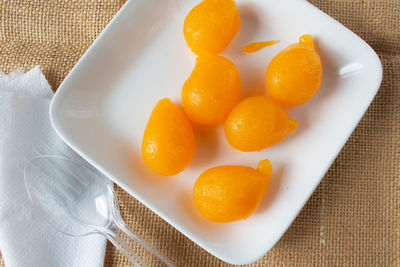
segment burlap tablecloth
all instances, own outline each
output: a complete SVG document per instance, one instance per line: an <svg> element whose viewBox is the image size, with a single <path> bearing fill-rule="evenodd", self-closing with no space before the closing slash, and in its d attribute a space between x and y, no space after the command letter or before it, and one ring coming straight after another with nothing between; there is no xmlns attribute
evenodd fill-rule
<svg viewBox="0 0 400 267"><path fill-rule="evenodd" d="M336 265L379 266L400 266L400 79L400 0L311 0L312 3L345 25L369 43L379 55L384 67L383 83L375 99L355 131L315 192L294 223L284 236L268 254L252 266L332 266ZM125 1L121 0L73 0L69 1L53 0L4 0L0 2L1 10L0 49L0 70L8 72L20 67L27 71L36 65L40 65L53 89L57 89L63 79ZM165 252L169 257L181 266L224 266L228 265L209 254L182 235L122 190L116 188L123 216L128 224ZM108 244L104 266L128 266L128 261L112 245ZM5 264L0 259L0 266Z"/></svg>

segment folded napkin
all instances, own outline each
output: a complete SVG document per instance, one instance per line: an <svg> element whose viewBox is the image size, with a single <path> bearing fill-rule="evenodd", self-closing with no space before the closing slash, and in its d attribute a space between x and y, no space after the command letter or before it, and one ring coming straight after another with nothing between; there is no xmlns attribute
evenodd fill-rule
<svg viewBox="0 0 400 267"><path fill-rule="evenodd" d="M104 237L97 235L92 235L84 237L70 237L59 232L49 224L44 213L30 201L24 184L23 169L28 159L39 154L65 154L76 159L80 158L65 145L52 128L48 113L50 101L53 94L49 85L38 66L24 74L21 70L5 75L0 71L0 248L6 267L21 266L69 266L103 266L106 242Z"/></svg>

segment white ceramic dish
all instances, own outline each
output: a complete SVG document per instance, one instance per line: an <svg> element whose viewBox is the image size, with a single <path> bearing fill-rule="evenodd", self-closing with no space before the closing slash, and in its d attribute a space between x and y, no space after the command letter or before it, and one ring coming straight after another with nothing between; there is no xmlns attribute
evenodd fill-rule
<svg viewBox="0 0 400 267"><path fill-rule="evenodd" d="M299 35L310 33L315 37L323 64L323 84L319 92L308 103L289 110L290 115L301 122L298 130L281 143L259 152L249 153L240 152L230 147L225 138L221 127L211 132L197 134L197 151L193 161L187 169L175 177L160 177L146 168L141 157L141 140L147 120L154 105L161 98L168 97L179 104L181 87L193 68L195 57L186 46L182 31L184 18L190 9L200 1L170 0L130 0L123 7L70 73L58 90L51 105L50 114L53 126L66 143L107 176L192 240L217 257L229 263L240 264L250 263L260 258L279 240L298 214L328 169L364 113L378 90L382 76L381 64L376 54L366 43L345 27L305 1L301 0L238 0L238 7L242 20L242 25L235 39L222 54L234 61L240 70L243 87L243 97L264 93L264 75L267 64L281 49L298 40ZM192 188L196 178L208 167L225 164L238 164L256 167L258 161L268 157L273 165L274 171L270 187L258 211L248 219L228 224L216 224L203 219L194 206L191 196ZM279 43L253 54L243 54L239 52L241 46L250 42L279 39Z"/></svg>

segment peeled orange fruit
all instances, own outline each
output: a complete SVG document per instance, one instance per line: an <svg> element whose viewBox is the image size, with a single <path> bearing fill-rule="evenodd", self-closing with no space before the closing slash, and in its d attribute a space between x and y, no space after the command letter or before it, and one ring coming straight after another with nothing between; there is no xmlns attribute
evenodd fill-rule
<svg viewBox="0 0 400 267"><path fill-rule="evenodd" d="M195 123L201 125L208 125L206 126L221 124L235 105L239 102L241 90L241 85L239 72L234 63L224 57L210 54L198 56L194 69L184 85L182 91L182 106L189 119Z"/></svg>
<svg viewBox="0 0 400 267"><path fill-rule="evenodd" d="M319 89L322 81L322 67L320 58L315 50L311 35L302 35L298 44L297 43L290 45L274 57L268 66L266 72L266 90L269 95L277 101L284 105L289 106L299 105L304 103L310 99Z"/></svg>
<svg viewBox="0 0 400 267"><path fill-rule="evenodd" d="M220 166L208 169L200 175L195 183L193 191L193 197L196 205L202 215L213 222L229 222L247 218L256 210L267 190L272 172L271 162L267 159L260 162L257 170L250 167L240 166Z"/></svg>
<svg viewBox="0 0 400 267"><path fill-rule="evenodd" d="M153 171L162 175L169 176L177 174L187 167L191 161L195 151L195 139L192 127L184 112L169 99L166 98L159 101L154 108L151 114L144 133L142 144L142 154L146 165Z"/></svg>
<svg viewBox="0 0 400 267"><path fill-rule="evenodd" d="M214 53L218 53L224 49L232 40L240 27L241 21L238 11L236 7L236 3L232 0L204 0L190 11L184 22L184 37L189 47L195 54L199 55L205 52Z"/></svg>
<svg viewBox="0 0 400 267"><path fill-rule="evenodd" d="M278 103L269 97L265 96L256 96L244 99L232 110L224 124L225 132L228 142L235 148L242 151L257 151L277 143L284 139L289 133L294 132L298 125L297 121L289 117L283 107Z"/></svg>

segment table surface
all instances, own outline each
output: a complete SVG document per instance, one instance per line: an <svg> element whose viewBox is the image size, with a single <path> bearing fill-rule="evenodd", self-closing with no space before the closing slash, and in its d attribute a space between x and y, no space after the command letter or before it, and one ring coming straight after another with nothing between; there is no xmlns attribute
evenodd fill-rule
<svg viewBox="0 0 400 267"><path fill-rule="evenodd" d="M400 0L311 0L310 2L345 25L369 43L378 54L384 67L383 83L372 104L321 183L288 231L267 255L251 266L321 266L346 265L369 266L400 266L400 70ZM48 1L36 0L22 1L2 0L0 4L1 15L0 48L0 70L7 73L17 68L28 70L37 65L41 67L52 88L56 90L67 74L123 4L123 0L92 1L86 0L67 1L57 0ZM202 249L182 235L121 189L116 187L122 215L129 226L136 230L166 254L180 266L229 266ZM130 266L129 262L108 242L104 266ZM0 256L0 267L4 264Z"/></svg>

